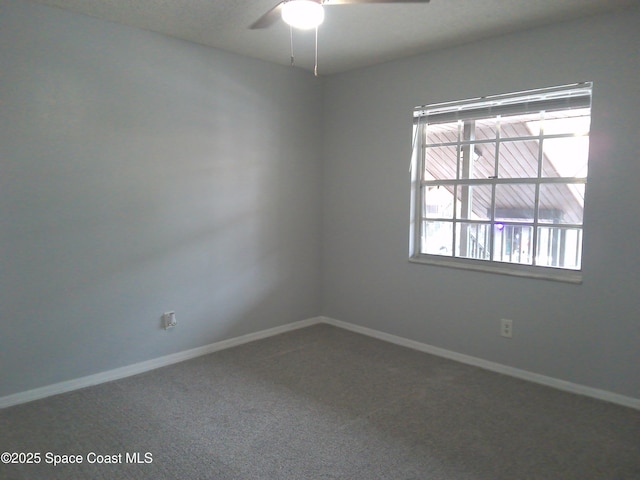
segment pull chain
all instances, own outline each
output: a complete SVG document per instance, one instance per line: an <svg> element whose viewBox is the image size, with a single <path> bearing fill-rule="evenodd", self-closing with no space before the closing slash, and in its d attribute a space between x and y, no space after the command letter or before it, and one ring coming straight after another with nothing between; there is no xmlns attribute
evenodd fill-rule
<svg viewBox="0 0 640 480"><path fill-rule="evenodd" d="M293 66L294 66L294 58L293 39L293 27L291 26L289 26L290 34L290 65Z"/></svg>
<svg viewBox="0 0 640 480"><path fill-rule="evenodd" d="M314 74L317 78L318 74L318 26L316 26L315 31L315 59Z"/></svg>
<svg viewBox="0 0 640 480"><path fill-rule="evenodd" d="M315 32L315 55L314 74L317 78L318 74L318 28L316 25ZM293 29L290 25L289 29L290 33L290 65L294 67L295 59L294 55L293 34Z"/></svg>

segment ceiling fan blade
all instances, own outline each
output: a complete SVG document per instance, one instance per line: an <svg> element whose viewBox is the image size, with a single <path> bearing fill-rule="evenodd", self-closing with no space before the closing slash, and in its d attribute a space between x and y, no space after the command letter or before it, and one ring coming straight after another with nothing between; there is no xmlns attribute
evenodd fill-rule
<svg viewBox="0 0 640 480"><path fill-rule="evenodd" d="M248 28L253 29L260 29L269 27L279 20L280 20L281 16L282 7L285 2L280 2L274 7L266 13L255 22Z"/></svg>
<svg viewBox="0 0 640 480"><path fill-rule="evenodd" d="M429 3L431 0L323 0L323 5L335 5L358 4L365 4L388 3L386 4L395 3Z"/></svg>

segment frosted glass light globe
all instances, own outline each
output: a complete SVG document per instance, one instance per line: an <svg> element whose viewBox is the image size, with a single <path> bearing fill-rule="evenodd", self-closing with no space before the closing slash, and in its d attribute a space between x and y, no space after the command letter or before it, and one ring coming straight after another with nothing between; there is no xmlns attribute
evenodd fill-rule
<svg viewBox="0 0 640 480"><path fill-rule="evenodd" d="M311 0L290 0L283 4L281 13L283 21L292 27L305 30L314 28L321 24L324 19L324 11L321 4Z"/></svg>

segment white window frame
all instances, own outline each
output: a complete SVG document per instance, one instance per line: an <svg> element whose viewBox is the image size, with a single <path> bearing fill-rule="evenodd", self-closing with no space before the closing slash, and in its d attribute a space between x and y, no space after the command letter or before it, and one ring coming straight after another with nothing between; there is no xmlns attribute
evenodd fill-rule
<svg viewBox="0 0 640 480"><path fill-rule="evenodd" d="M583 258L582 251L584 224L565 224L561 226L576 230L579 241L580 267L571 269L535 264L539 232L550 224L540 221L538 214L540 207L540 186L564 183L586 186L588 176L556 177L542 177L542 141L559 136L547 134L541 129L537 137L526 137L521 140L533 139L539 142L538 176L519 178L472 178L461 176L461 166L457 167L456 178L438 179L424 179L426 149L440 144L427 144L427 125L458 121L460 126L476 119L495 117L499 120L503 116L585 108L591 109L592 82L583 82L569 85L466 100L421 106L414 109L414 122L413 149L411 167L411 201L410 262L421 263L519 276L556 280L573 283L581 283ZM451 222L453 251L446 255L429 254L421 251L423 228L428 217L422 210L424 206L423 191L425 186L446 186L457 189L463 184L467 187L487 185L492 188L492 200L489 220L475 223L479 225L488 225L491 242L490 259L480 259L455 256L455 238L457 225L474 224L468 217L457 217L454 212ZM533 255L530 264L513 263L494 259L493 244L495 225L504 223L496 220L496 185L532 185L535 190L534 216L531 222L512 224L530 227ZM460 135L456 145L459 158L469 153L476 142ZM501 140L498 125L495 143L498 151ZM496 169L499 158L496 152ZM464 143L467 152L462 151Z"/></svg>

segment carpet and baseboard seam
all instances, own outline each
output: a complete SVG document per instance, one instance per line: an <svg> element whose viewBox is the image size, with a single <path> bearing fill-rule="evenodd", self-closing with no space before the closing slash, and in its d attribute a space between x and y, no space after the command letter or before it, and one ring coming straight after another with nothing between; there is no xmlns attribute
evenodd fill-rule
<svg viewBox="0 0 640 480"><path fill-rule="evenodd" d="M433 346L365 327L321 316L321 322L402 346L477 367L487 370L543 385L567 392L581 395L640 410L640 399L635 398L596 388L586 386L524 370Z"/></svg>
<svg viewBox="0 0 640 480"><path fill-rule="evenodd" d="M88 387L128 377L174 364L236 346L320 323L319 318L311 318L236 337L195 348L99 373L75 379L61 382L14 394L0 398L0 409Z"/></svg>
<svg viewBox="0 0 640 480"><path fill-rule="evenodd" d="M640 411L640 399L574 383L470 356L354 324L323 316L311 318L225 340L200 347L111 370L2 397L0 397L0 409L99 384L135 375L243 344L302 328L323 323L398 345L487 370L572 393L597 399L635 409Z"/></svg>

